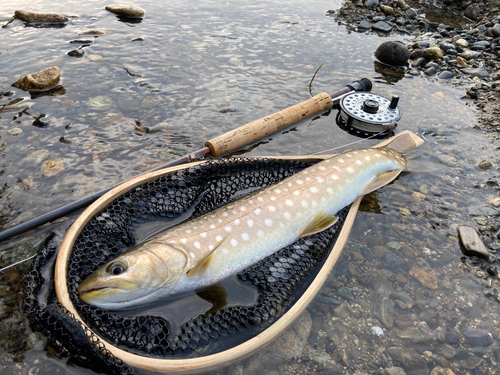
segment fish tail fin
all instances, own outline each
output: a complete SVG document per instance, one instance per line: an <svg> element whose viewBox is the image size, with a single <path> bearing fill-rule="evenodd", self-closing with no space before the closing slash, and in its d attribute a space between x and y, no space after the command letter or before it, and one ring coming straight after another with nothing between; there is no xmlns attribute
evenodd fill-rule
<svg viewBox="0 0 500 375"><path fill-rule="evenodd" d="M412 136L408 133L404 134L401 134L398 136L388 144L385 146L387 147L399 152L399 153L403 154L407 154L418 146L414 139L413 140Z"/></svg>

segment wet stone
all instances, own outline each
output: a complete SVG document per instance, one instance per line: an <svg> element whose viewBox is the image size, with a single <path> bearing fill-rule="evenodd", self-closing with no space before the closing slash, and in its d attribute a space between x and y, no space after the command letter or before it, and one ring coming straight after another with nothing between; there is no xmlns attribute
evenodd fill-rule
<svg viewBox="0 0 500 375"><path fill-rule="evenodd" d="M468 358L460 362L460 366L468 370L473 370L480 366L481 365L483 361L483 359L473 355Z"/></svg>
<svg viewBox="0 0 500 375"><path fill-rule="evenodd" d="M78 35L104 35L106 34L104 30L94 29L90 30L87 30L79 33Z"/></svg>
<svg viewBox="0 0 500 375"><path fill-rule="evenodd" d="M352 294L350 289L346 287L342 287L337 290L337 294L342 297L348 300L350 300L354 299L354 296Z"/></svg>
<svg viewBox="0 0 500 375"><path fill-rule="evenodd" d="M458 226L457 229L462 251L465 255L472 256L476 256L480 258L486 259L489 257L489 253L476 230L470 226Z"/></svg>
<svg viewBox="0 0 500 375"><path fill-rule="evenodd" d="M130 17L141 17L145 14L145 10L137 6L132 5L114 4L112 5L105 6L105 9L113 13L121 16Z"/></svg>
<svg viewBox="0 0 500 375"><path fill-rule="evenodd" d="M37 13L20 10L15 10L15 17L25 22L32 23L65 23L68 19L64 16L58 14L44 13Z"/></svg>
<svg viewBox="0 0 500 375"><path fill-rule="evenodd" d="M482 78L490 77L490 73L484 68L482 67L478 67L480 68L467 68L461 69L462 72L469 75L473 77L477 77Z"/></svg>
<svg viewBox="0 0 500 375"><path fill-rule="evenodd" d="M364 20L362 20L358 26L358 29L361 30L368 30L370 27L370 25L368 21Z"/></svg>
<svg viewBox="0 0 500 375"><path fill-rule="evenodd" d="M380 21L371 26L373 30L383 32L388 33L392 31L392 26L383 21Z"/></svg>
<svg viewBox="0 0 500 375"><path fill-rule="evenodd" d="M32 90L30 89L41 90L46 89L55 86L59 82L60 76L60 71L58 67L54 66L55 67L50 67L38 72L29 74L22 78L17 81L16 86L21 89L25 91Z"/></svg>
<svg viewBox="0 0 500 375"><path fill-rule="evenodd" d="M442 163L449 166L456 166L458 160L455 157L443 154L438 156L438 160Z"/></svg>
<svg viewBox="0 0 500 375"><path fill-rule="evenodd" d="M391 347L387 350L392 358L401 363L405 371L409 375L425 375L430 374L426 361L413 349L409 348Z"/></svg>
<svg viewBox="0 0 500 375"><path fill-rule="evenodd" d="M92 109L99 111L105 111L110 109L113 104L113 99L108 96L98 96L93 98L92 98L87 101L86 106Z"/></svg>
<svg viewBox="0 0 500 375"><path fill-rule="evenodd" d="M386 369L388 375L406 375L406 373L403 368L399 367L391 367Z"/></svg>
<svg viewBox="0 0 500 375"><path fill-rule="evenodd" d="M442 71L438 76L439 79L450 79L454 78L454 76L452 72L448 71Z"/></svg>
<svg viewBox="0 0 500 375"><path fill-rule="evenodd" d="M413 326L413 324L411 320L408 316L404 315L399 315L394 319L394 323L396 327L402 330L402 329L409 328Z"/></svg>
<svg viewBox="0 0 500 375"><path fill-rule="evenodd" d="M479 204L467 207L467 212L469 215L476 216L496 216L500 215L500 212L496 209L487 204Z"/></svg>

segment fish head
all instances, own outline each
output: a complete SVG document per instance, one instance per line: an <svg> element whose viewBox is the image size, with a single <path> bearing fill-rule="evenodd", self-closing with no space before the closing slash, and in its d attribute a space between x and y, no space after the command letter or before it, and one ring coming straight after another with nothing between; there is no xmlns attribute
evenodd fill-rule
<svg viewBox="0 0 500 375"><path fill-rule="evenodd" d="M161 288L161 295L168 295L175 287L187 264L187 255L176 246L160 243L148 242L132 249L103 265L84 280L79 286L77 290L82 301L91 305L111 310L117 310L132 307L154 301L154 296Z"/></svg>

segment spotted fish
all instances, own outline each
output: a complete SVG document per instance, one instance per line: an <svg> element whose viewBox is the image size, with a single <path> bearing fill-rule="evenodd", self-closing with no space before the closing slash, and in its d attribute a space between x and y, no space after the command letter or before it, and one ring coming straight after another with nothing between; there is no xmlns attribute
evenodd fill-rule
<svg viewBox="0 0 500 375"><path fill-rule="evenodd" d="M393 148L369 148L344 153L320 162L268 188L222 207L212 212L161 233L142 243L101 267L80 284L78 290L81 300L95 306L111 310L119 310L153 302L166 297L200 289L216 283L242 270L301 238L327 229L337 221L336 213L359 197L383 186L396 178L407 165L404 156Z"/></svg>

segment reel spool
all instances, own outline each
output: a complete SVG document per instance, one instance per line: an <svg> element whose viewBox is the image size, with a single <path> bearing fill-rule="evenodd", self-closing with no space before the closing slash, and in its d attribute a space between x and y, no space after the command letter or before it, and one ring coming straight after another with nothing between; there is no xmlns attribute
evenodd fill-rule
<svg viewBox="0 0 500 375"><path fill-rule="evenodd" d="M367 92L355 92L345 95L338 103L339 111L336 117L336 121L339 127L351 134L362 138L371 137L378 133L382 133L374 138L383 138L393 135L398 122L402 116L401 110L398 106L399 96L393 95L391 100L378 95Z"/></svg>

